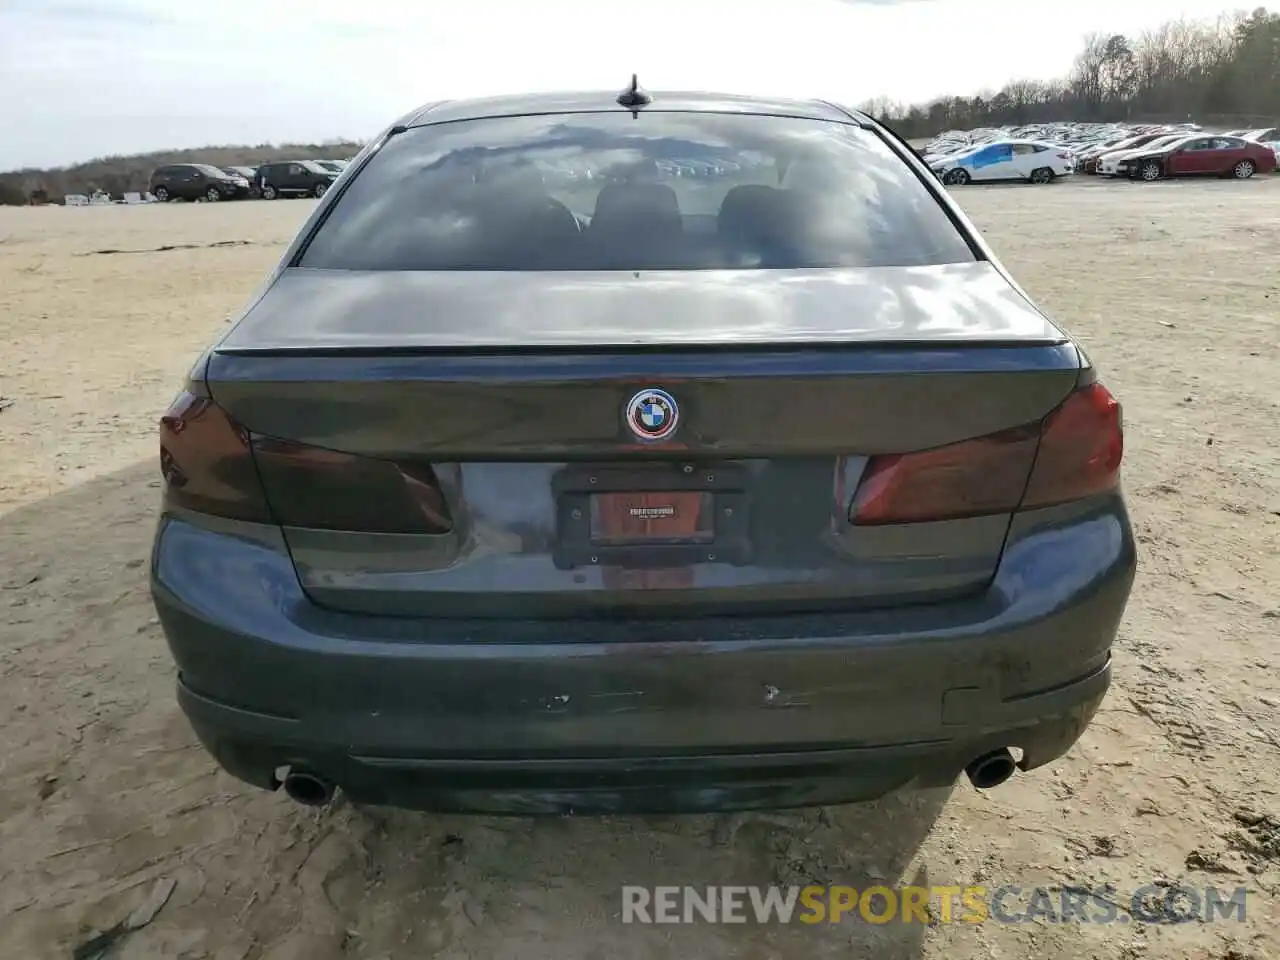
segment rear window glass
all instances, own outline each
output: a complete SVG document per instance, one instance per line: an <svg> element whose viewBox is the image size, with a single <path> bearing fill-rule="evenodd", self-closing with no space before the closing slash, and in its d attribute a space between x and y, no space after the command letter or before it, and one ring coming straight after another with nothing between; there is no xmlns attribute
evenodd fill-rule
<svg viewBox="0 0 1280 960"><path fill-rule="evenodd" d="M301 267L366 270L500 270L579 271L612 270L781 269L927 265L973 261L974 254L936 199L909 167L877 135L850 124L793 118L695 113L623 112L492 118L419 127L393 137L348 186L301 257Z"/></svg>

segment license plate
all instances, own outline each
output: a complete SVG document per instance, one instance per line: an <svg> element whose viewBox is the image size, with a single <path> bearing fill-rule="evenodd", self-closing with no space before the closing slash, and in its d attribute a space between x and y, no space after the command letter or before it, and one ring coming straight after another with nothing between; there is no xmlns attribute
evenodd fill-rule
<svg viewBox="0 0 1280 960"><path fill-rule="evenodd" d="M593 494L590 499L590 538L593 543L604 545L619 545L665 543L711 543L715 537L713 493L701 491L646 491Z"/></svg>
<svg viewBox="0 0 1280 960"><path fill-rule="evenodd" d="M673 570L703 563L749 564L750 560L747 477L742 469L733 464L720 463L709 467L697 465L571 465L557 472L551 480L557 508L557 531L552 559L560 570L593 567L638 570Z"/></svg>

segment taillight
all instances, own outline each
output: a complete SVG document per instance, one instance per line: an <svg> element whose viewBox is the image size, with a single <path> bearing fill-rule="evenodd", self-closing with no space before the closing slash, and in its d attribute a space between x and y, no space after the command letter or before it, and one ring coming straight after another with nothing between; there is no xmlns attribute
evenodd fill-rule
<svg viewBox="0 0 1280 960"><path fill-rule="evenodd" d="M252 435L214 402L198 384L181 393L161 419L161 466L166 504L213 516L289 526L377 533L436 534L450 532L453 523L432 466L362 457L297 443Z"/></svg>
<svg viewBox="0 0 1280 960"><path fill-rule="evenodd" d="M208 397L186 390L177 397L160 420L160 458L166 504L220 517L264 523L273 522L255 468L248 434Z"/></svg>
<svg viewBox="0 0 1280 960"><path fill-rule="evenodd" d="M373 533L442 534L452 530L452 520L435 472L429 464L402 462L358 456L271 438L254 437L253 449L265 489L279 522L285 526Z"/></svg>
<svg viewBox="0 0 1280 960"><path fill-rule="evenodd" d="M1037 432L1033 425L915 453L875 456L866 465L850 508L850 520L858 525L922 522L1012 512L1022 497L1036 452Z"/></svg>
<svg viewBox="0 0 1280 960"><path fill-rule="evenodd" d="M1079 499L1112 489L1118 484L1123 451L1123 427L1121 406L1104 386L1095 382L1076 391L1045 420L1034 469L1022 502L1023 508L1043 507Z"/></svg>
<svg viewBox="0 0 1280 960"><path fill-rule="evenodd" d="M936 521L1010 512L1076 500L1111 489L1118 483L1123 447L1120 405L1102 385L1093 383L1074 392L1040 424L1034 424L925 451L872 457L865 467L849 510L850 522L861 526Z"/></svg>

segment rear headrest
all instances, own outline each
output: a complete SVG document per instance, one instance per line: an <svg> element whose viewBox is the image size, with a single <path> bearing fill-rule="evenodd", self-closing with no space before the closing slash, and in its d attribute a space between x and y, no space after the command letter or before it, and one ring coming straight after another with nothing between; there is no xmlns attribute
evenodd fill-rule
<svg viewBox="0 0 1280 960"><path fill-rule="evenodd" d="M683 237L683 224L676 194L669 186L662 184L614 184L604 186L598 195L593 216L586 234L590 241L591 254L602 267L609 269L658 269L673 258L679 259L678 251Z"/></svg>
<svg viewBox="0 0 1280 960"><path fill-rule="evenodd" d="M782 209L782 192L775 188L758 184L739 185L729 190L721 204L717 217L717 228L721 235L756 235L777 230L781 227Z"/></svg>
<svg viewBox="0 0 1280 960"><path fill-rule="evenodd" d="M682 224L677 196L672 188L664 184L650 183L612 183L604 186L598 194L592 220L592 226L612 227L616 226L652 229L656 226L681 228Z"/></svg>
<svg viewBox="0 0 1280 960"><path fill-rule="evenodd" d="M764 185L741 185L730 190L722 202L717 218L717 231L723 246L723 254L732 266L777 267L793 264L805 243L805 221L801 206L791 192Z"/></svg>
<svg viewBox="0 0 1280 960"><path fill-rule="evenodd" d="M534 270L547 268L565 258L567 248L575 247L580 238L577 220L565 205L551 197L531 190L491 195L480 209L480 226L482 242L476 254L480 259L500 268Z"/></svg>

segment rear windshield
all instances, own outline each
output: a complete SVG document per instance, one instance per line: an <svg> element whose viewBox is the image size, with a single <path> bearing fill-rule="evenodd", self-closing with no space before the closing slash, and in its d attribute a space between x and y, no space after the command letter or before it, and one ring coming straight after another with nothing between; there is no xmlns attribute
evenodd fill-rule
<svg viewBox="0 0 1280 960"><path fill-rule="evenodd" d="M850 124L793 118L699 113L621 112L491 118L415 128L390 139L348 186L299 260L303 267L366 270L505 270L574 271L615 270L782 269L928 265L974 261L974 253L925 184L877 135Z"/></svg>

